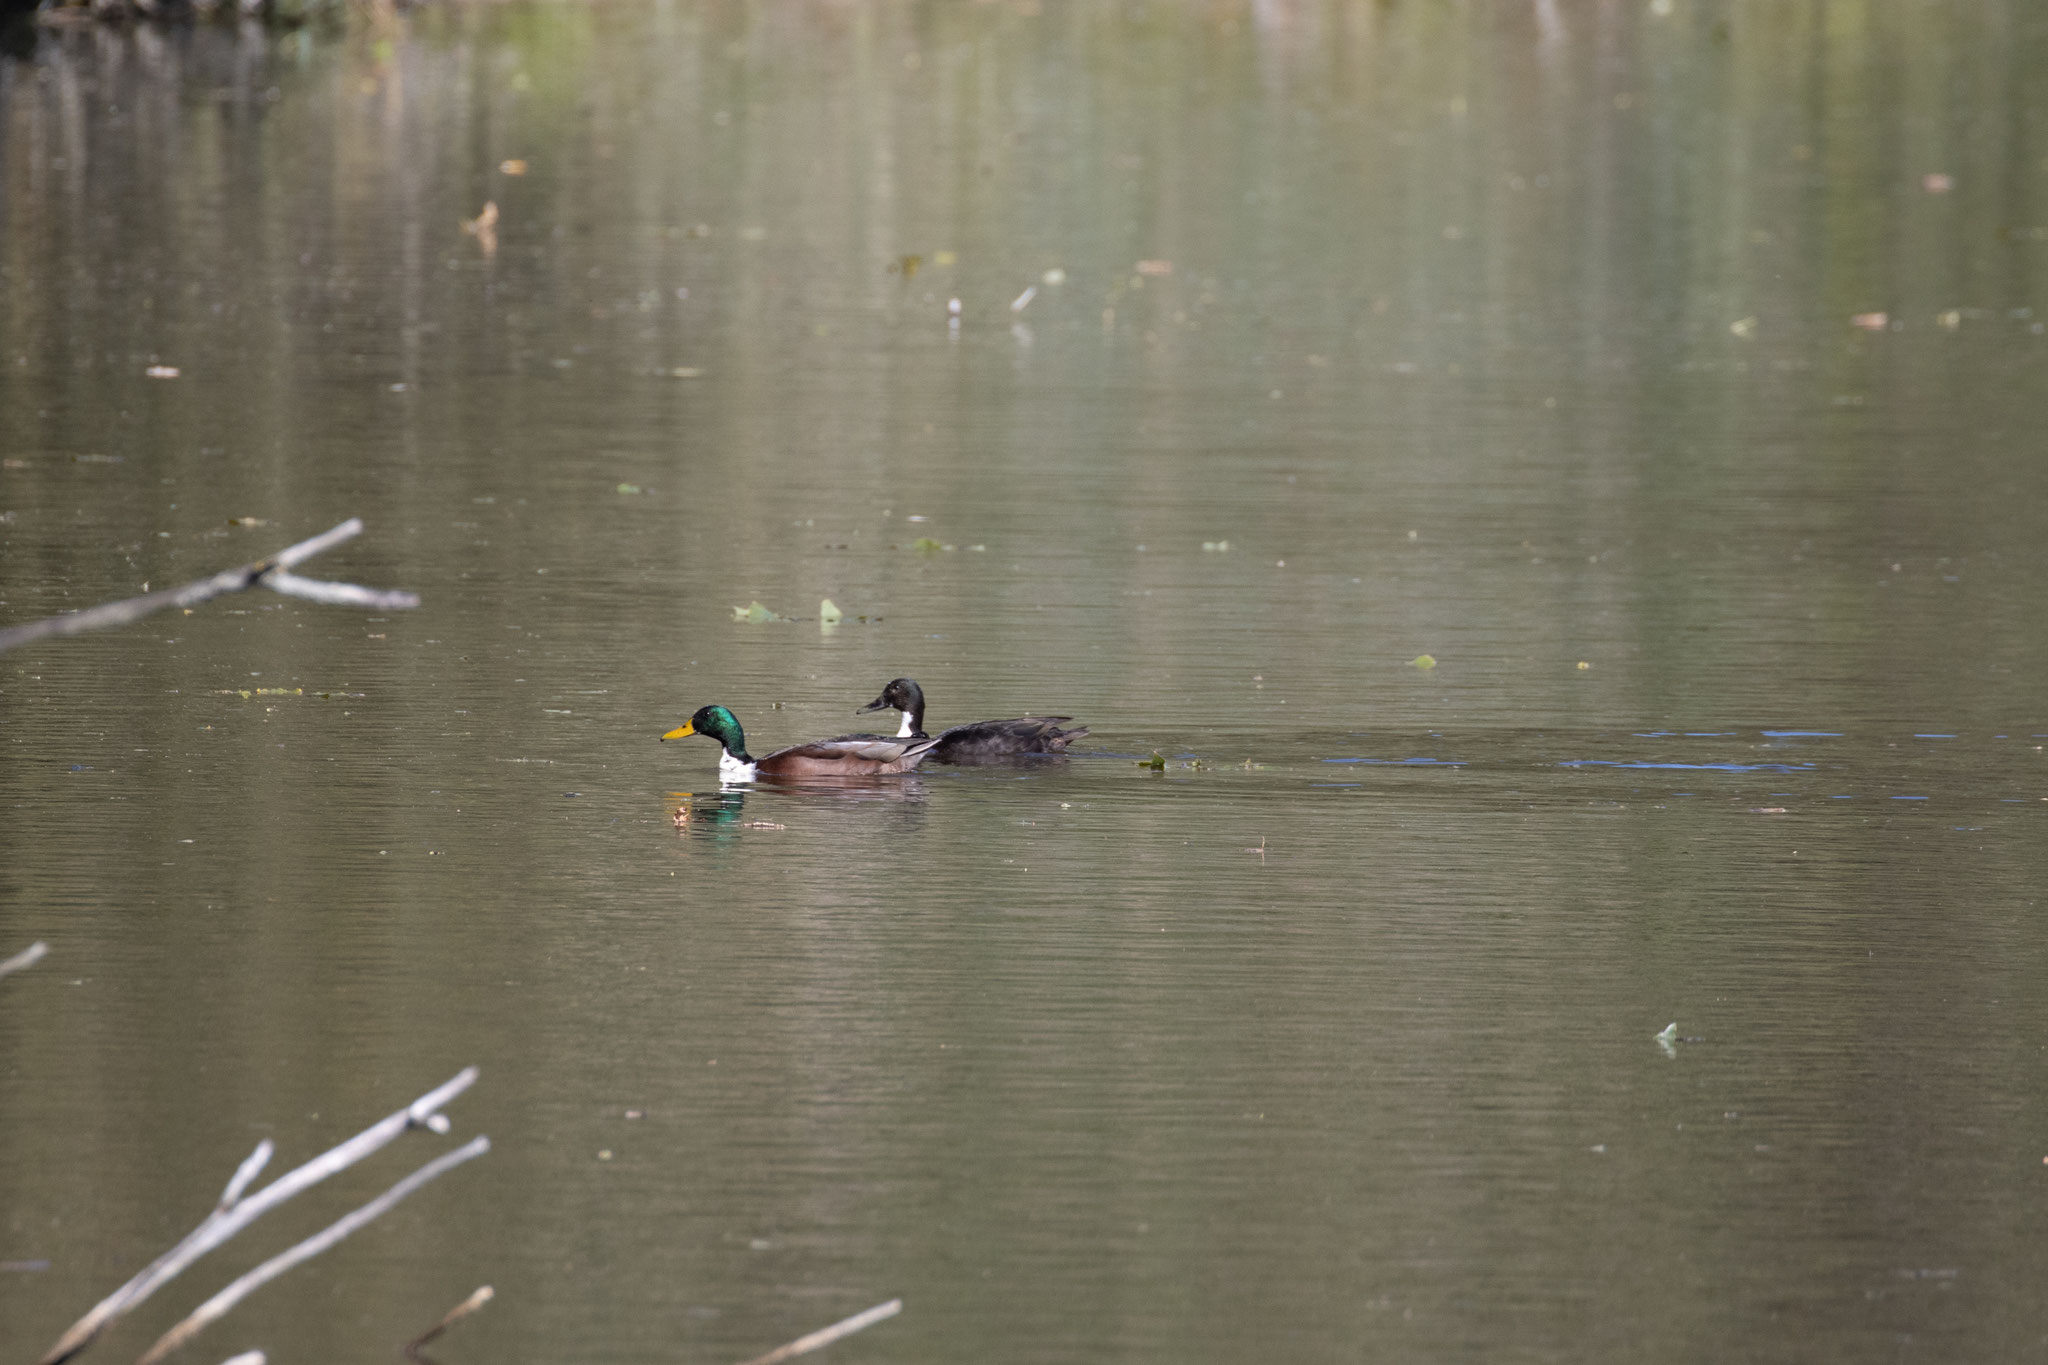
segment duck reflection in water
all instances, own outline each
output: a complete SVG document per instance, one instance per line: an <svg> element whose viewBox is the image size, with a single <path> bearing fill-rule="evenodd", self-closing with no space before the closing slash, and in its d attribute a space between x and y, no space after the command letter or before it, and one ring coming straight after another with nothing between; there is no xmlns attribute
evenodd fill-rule
<svg viewBox="0 0 2048 1365"><path fill-rule="evenodd" d="M777 831L790 828L789 820L808 815L829 818L841 811L849 818L871 819L851 815L855 807L882 806L899 810L898 820L921 826L928 787L922 778L912 775L891 783L852 778L779 781L769 786L771 806L767 814L781 818L764 818L758 805L753 818L747 818L746 804L749 794L763 789L746 784L724 784L715 792L669 792L670 819L678 832L724 840L738 839L743 831Z"/></svg>

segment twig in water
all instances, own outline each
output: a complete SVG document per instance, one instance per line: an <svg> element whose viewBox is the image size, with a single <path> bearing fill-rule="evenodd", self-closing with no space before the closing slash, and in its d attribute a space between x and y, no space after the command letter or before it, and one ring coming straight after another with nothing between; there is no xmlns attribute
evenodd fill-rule
<svg viewBox="0 0 2048 1365"><path fill-rule="evenodd" d="M109 1324L138 1305L201 1256L229 1240L265 1212L321 1180L365 1158L415 1126L445 1133L448 1124L440 1109L476 1081L479 1072L473 1065L417 1101L283 1176L246 1200L240 1196L271 1156L274 1146L266 1138L235 1172L215 1209L185 1238L100 1303L72 1326L44 1356L38 1365L57 1365L80 1352Z"/></svg>
<svg viewBox="0 0 2048 1365"><path fill-rule="evenodd" d="M100 605L82 611L0 629L0 652L43 637L125 625L168 607L189 607L212 598L261 584L279 592L319 602L381 610L407 609L419 606L418 595L400 590L376 590L349 584L306 579L286 571L362 532L362 520L353 518L319 535L287 548L267 558L221 572L186 585Z"/></svg>
<svg viewBox="0 0 2048 1365"><path fill-rule="evenodd" d="M244 1274L163 1335L138 1360L136 1365L154 1365L237 1305L248 1294L306 1260L332 1247L356 1230L385 1213L412 1192L452 1168L487 1153L491 1147L488 1138L482 1136L427 1163L375 1199L333 1223L329 1227Z"/></svg>
<svg viewBox="0 0 2048 1365"><path fill-rule="evenodd" d="M46 942L37 941L21 952L0 962L0 978L33 965L48 953Z"/></svg>
<svg viewBox="0 0 2048 1365"><path fill-rule="evenodd" d="M422 1348L446 1332L450 1327L486 1304L495 1296L493 1288L487 1285L479 1288L460 1304L448 1312L438 1323L404 1345L402 1351L407 1358L416 1362L428 1362L429 1358L420 1353Z"/></svg>
<svg viewBox="0 0 2048 1365"><path fill-rule="evenodd" d="M898 1314L902 1308L901 1299L892 1299L750 1360L743 1365L776 1365L780 1362L813 1351Z"/></svg>

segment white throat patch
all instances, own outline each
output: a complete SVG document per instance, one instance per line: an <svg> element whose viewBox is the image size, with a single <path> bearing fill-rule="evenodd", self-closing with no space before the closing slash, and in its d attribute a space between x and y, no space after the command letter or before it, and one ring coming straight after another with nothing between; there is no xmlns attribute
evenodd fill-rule
<svg viewBox="0 0 2048 1365"><path fill-rule="evenodd" d="M911 715L907 712L902 715L901 725L896 737L901 738L909 738L915 735L916 731Z"/></svg>
<svg viewBox="0 0 2048 1365"><path fill-rule="evenodd" d="M752 781L756 775L756 764L739 760L721 747L719 766L721 781Z"/></svg>

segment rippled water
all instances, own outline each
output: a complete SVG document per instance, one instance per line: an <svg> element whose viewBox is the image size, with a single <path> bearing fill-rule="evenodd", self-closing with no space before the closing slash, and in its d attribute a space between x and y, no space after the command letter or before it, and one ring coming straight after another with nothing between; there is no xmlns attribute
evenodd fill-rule
<svg viewBox="0 0 2048 1365"><path fill-rule="evenodd" d="M1331 6L712 6L627 1L364 13L332 32L60 28L0 68L0 625L192 579L361 515L366 534L300 570L421 593L420 611L371 615L254 593L0 656L0 957L42 938L50 958L0 983L0 1345L25 1358L198 1219L260 1136L298 1161L476 1062L484 1078L450 1113L495 1149L242 1306L183 1355L379 1359L486 1281L499 1298L444 1340L442 1359L737 1360L894 1295L904 1315L830 1349L835 1360L2010 1359L2041 1343L2044 768L2044 298L2043 29L2031 10ZM900 674L924 683L931 722L1069 712L1092 730L1064 763L924 772L849 788L720 788L709 741L656 742L705 702L732 706L756 751L874 725L854 709ZM448 1140L421 1135L267 1221L163 1294L98 1350L134 1352L231 1275L367 1198Z"/></svg>

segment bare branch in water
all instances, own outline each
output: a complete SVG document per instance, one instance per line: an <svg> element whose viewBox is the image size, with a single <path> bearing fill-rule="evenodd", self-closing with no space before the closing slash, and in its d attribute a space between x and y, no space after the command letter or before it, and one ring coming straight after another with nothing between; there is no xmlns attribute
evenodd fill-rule
<svg viewBox="0 0 2048 1365"><path fill-rule="evenodd" d="M284 593L320 602L385 610L407 609L420 605L418 595L400 590L387 591L302 578L286 571L362 532L361 519L352 519L270 556L182 586L96 606L78 612L0 629L0 651L46 637L126 625L169 607L189 607L227 593L241 591L260 584Z"/></svg>
<svg viewBox="0 0 2048 1365"><path fill-rule="evenodd" d="M136 1365L155 1365L236 1306L248 1294L301 1263L332 1247L355 1231L386 1212L411 1193L451 1169L490 1151L489 1138L480 1136L461 1147L437 1157L397 1183L375 1199L333 1223L329 1227L247 1272L200 1306L161 1337L138 1360Z"/></svg>
<svg viewBox="0 0 2048 1365"><path fill-rule="evenodd" d="M0 962L0 978L33 965L48 953L47 943L37 941L21 952Z"/></svg>
<svg viewBox="0 0 2048 1365"><path fill-rule="evenodd" d="M902 1300L893 1299L805 1336L749 1361L744 1365L772 1365L821 1348L876 1323L897 1315L902 1310Z"/></svg>
<svg viewBox="0 0 2048 1365"><path fill-rule="evenodd" d="M486 1285L479 1288L460 1304L448 1312L438 1323L404 1345L402 1351L407 1358L425 1365L430 1359L422 1354L422 1348L442 1335L453 1325L482 1307L494 1297L493 1287Z"/></svg>
<svg viewBox="0 0 2048 1365"><path fill-rule="evenodd" d="M365 1158L416 1126L446 1132L447 1121L439 1110L474 1083L480 1073L472 1065L432 1092L283 1176L245 1200L240 1195L269 1156L267 1139L242 1164L227 1186L219 1204L194 1231L99 1304L63 1335L38 1364L57 1365L80 1352L109 1324L138 1305L197 1259L226 1242L264 1213L329 1176Z"/></svg>

